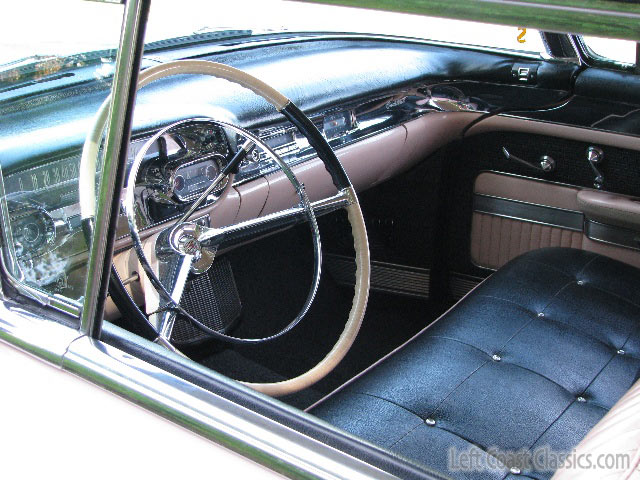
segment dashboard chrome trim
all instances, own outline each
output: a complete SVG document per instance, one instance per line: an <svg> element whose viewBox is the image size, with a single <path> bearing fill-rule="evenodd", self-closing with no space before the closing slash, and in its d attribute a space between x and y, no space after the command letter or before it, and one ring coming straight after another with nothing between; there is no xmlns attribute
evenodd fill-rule
<svg viewBox="0 0 640 480"><path fill-rule="evenodd" d="M345 127L330 130L329 144L335 151L391 130L408 122L433 112L485 112L482 106L475 103L454 85L435 84L431 85L421 83L367 97L342 105L332 107L310 115L312 121L321 131L327 131L327 120L345 118ZM285 120L248 129L250 133L259 138L268 141L284 134L291 135L292 141L278 146L273 149L289 167L300 165L317 157L315 151L301 137L293 125ZM17 290L42 304L51 306L72 316L78 316L81 311L81 304L61 295L46 293L25 284L15 277L9 277ZM242 171L229 181L230 186L236 187L279 171L278 165L271 161L262 167L243 176ZM158 130L137 133L131 141L131 145L146 143ZM139 228L142 232L179 218L178 214L156 222L149 222ZM80 151L57 157L55 161L61 161L81 155ZM218 198L211 198L199 208L203 209L212 206ZM128 237L128 232L120 230L115 240L122 240ZM194 117L176 123L185 123L202 118ZM126 217L120 214L119 221L126 225ZM228 138L233 149L233 140ZM11 176L20 172L12 172Z"/></svg>

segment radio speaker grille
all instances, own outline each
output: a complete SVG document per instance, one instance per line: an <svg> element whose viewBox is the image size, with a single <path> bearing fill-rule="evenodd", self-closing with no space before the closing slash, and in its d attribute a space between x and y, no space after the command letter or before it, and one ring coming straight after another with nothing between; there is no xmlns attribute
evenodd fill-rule
<svg viewBox="0 0 640 480"><path fill-rule="evenodd" d="M216 259L209 271L205 274L199 275L187 283L180 305L191 315L210 328L222 332L227 331L239 316L242 308L239 296L233 275L231 264L226 258L222 257ZM195 343L208 337L199 329L189 320L181 315L177 317L171 336L171 341L177 344Z"/></svg>

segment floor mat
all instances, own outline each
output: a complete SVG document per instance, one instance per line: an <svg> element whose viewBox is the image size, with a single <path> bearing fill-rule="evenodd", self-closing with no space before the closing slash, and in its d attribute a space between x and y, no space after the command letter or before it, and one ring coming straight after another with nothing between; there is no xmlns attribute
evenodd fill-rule
<svg viewBox="0 0 640 480"><path fill-rule="evenodd" d="M210 355L200 363L212 369L220 372L233 379L240 379L259 378L261 382L276 382L286 380L287 378L241 355L234 350L226 349ZM308 388L303 391L293 395L282 397L283 402L298 408L303 409L319 400L324 395L312 388Z"/></svg>
<svg viewBox="0 0 640 480"><path fill-rule="evenodd" d="M227 345L208 343L200 349L198 361L219 372L235 379L256 382L268 382L282 380L302 374L317 364L332 348L344 328L352 304L353 288L339 286L324 274L312 308L298 326L280 338L256 345ZM236 282L243 306L241 321L231 334L243 338L254 338L273 334L286 325L295 317L303 303L309 288L312 270L311 242L305 229L295 229L247 246L229 255L235 274ZM305 408L344 383L408 339L435 319L441 310L427 301L372 292L361 329L356 340L345 358L329 375L308 390L283 398L285 402L300 408Z"/></svg>

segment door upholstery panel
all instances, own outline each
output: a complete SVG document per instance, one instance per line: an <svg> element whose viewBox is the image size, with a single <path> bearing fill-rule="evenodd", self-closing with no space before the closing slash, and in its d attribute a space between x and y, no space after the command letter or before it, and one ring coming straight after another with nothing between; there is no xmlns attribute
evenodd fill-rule
<svg viewBox="0 0 640 480"><path fill-rule="evenodd" d="M496 270L512 259L528 251L548 247L561 247L582 248L582 233L561 228L487 214L474 212L473 217L471 247L471 257L473 262L479 266Z"/></svg>
<svg viewBox="0 0 640 480"><path fill-rule="evenodd" d="M634 226L636 208L640 210L640 204L636 198L529 178L493 172L482 172L476 179L474 186L474 202L471 231L470 250L471 261L477 266L490 269L498 269L510 260L528 251L546 247L571 247L596 252L636 266L640 266L640 252L635 248L634 239L637 233L627 227ZM624 226L620 226L620 221L625 221ZM640 227L637 234L640 238Z"/></svg>

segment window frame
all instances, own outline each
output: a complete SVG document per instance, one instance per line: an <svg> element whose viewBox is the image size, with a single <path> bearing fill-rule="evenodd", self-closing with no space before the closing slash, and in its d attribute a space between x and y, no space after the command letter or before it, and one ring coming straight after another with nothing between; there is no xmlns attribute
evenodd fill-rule
<svg viewBox="0 0 640 480"><path fill-rule="evenodd" d="M608 69L628 73L638 73L638 67L637 62L634 64L625 63L616 61L598 54L589 47L582 35L572 35L579 54L583 62L590 67ZM636 43L636 60L638 56L638 43Z"/></svg>

